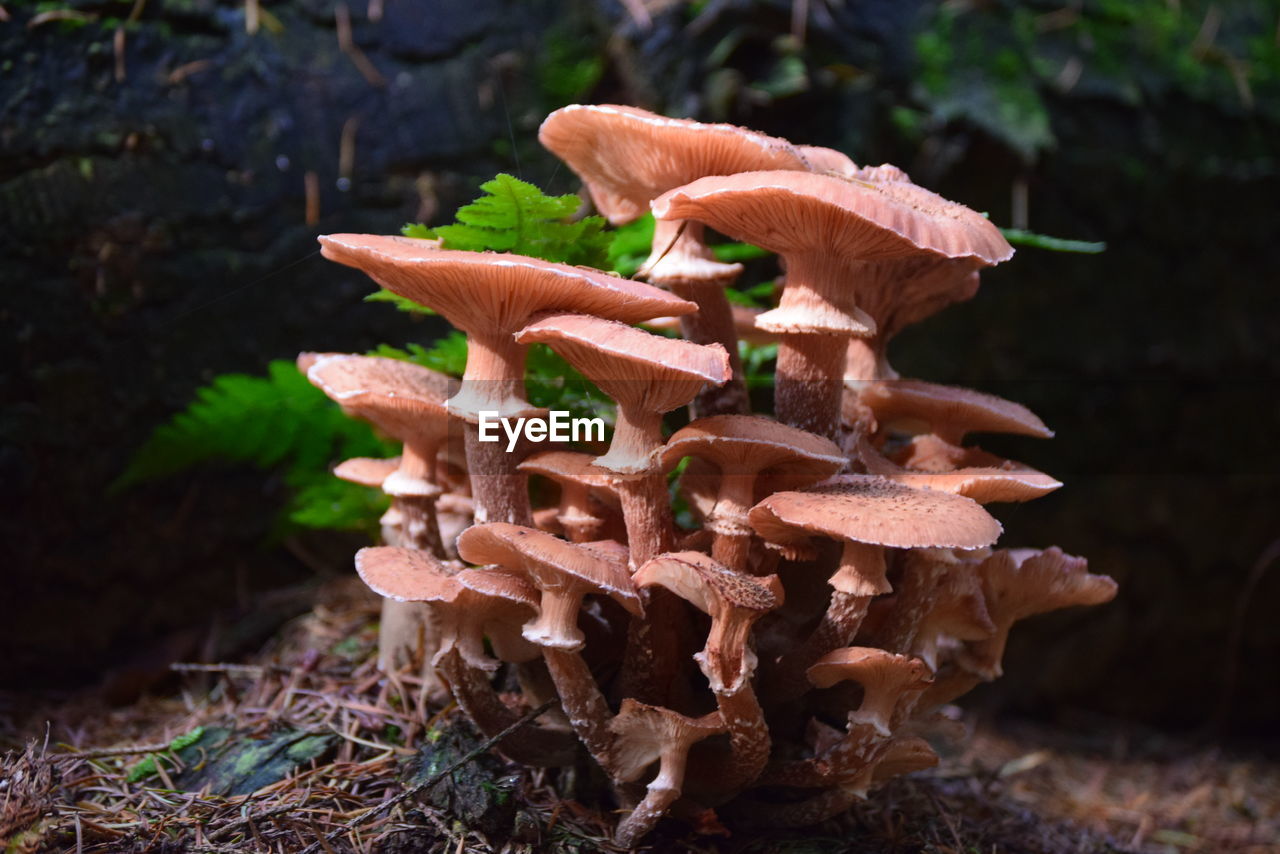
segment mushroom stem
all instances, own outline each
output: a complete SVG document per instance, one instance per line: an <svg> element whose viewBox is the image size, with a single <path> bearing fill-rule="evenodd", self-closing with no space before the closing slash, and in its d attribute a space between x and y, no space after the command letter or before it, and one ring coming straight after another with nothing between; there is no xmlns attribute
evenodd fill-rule
<svg viewBox="0 0 1280 854"><path fill-rule="evenodd" d="M618 825L615 840L621 847L632 848L654 827L681 794L687 763L689 744L670 741L661 754L658 773L648 785L644 799Z"/></svg>
<svg viewBox="0 0 1280 854"><path fill-rule="evenodd" d="M654 458L662 443L662 427L663 413L636 406L628 406L620 403L617 408L616 421L608 452L594 460L595 465L616 472L628 474L641 474L653 470L655 465Z"/></svg>
<svg viewBox="0 0 1280 854"><path fill-rule="evenodd" d="M878 334L869 338L851 338L847 346L845 379L848 381L867 382L898 379L899 375L887 361L886 344L883 335Z"/></svg>
<svg viewBox="0 0 1280 854"><path fill-rule="evenodd" d="M467 665L457 647L448 651L437 664L437 668L451 686L454 698L485 737L491 737L516 722L518 716L502 702L493 688L488 673ZM512 760L518 763L543 767L566 765L572 763L576 745L567 734L541 728L524 727L515 731L498 743L497 747Z"/></svg>
<svg viewBox="0 0 1280 854"><path fill-rule="evenodd" d="M753 503L753 492L758 472L748 474L723 472L716 502L706 526L714 533L713 558L722 565L741 572L748 572L749 550L753 529L744 522Z"/></svg>
<svg viewBox="0 0 1280 854"><path fill-rule="evenodd" d="M477 524L487 522L507 522L524 526L532 526L532 512L528 494L527 477L515 469L522 455L518 453L507 454L503 442L480 442L478 425L466 421L464 425L465 450L475 511L474 520Z"/></svg>
<svg viewBox="0 0 1280 854"><path fill-rule="evenodd" d="M801 646L781 657L773 671L776 686L768 695L781 701L797 698L809 688L805 674L809 666L828 653L851 643L866 615L872 596L848 594L838 590L833 590L828 608L821 620Z"/></svg>
<svg viewBox="0 0 1280 854"><path fill-rule="evenodd" d="M750 681L746 680L739 690L732 692L715 692L718 707L726 726L730 742L730 756L722 767L717 767L709 779L713 780L717 791L734 794L757 780L768 762L772 746L772 741L764 714Z"/></svg>
<svg viewBox="0 0 1280 854"><path fill-rule="evenodd" d="M648 279L653 283L667 288L675 295L698 304L697 312L680 316L681 333L686 340L700 344L721 343L729 353L732 378L721 387L709 386L698 394L690 405L695 418L721 414L746 414L750 412L750 404L737 344L738 336L730 304L724 290L737 279L741 266L725 266L726 276L708 279L663 274L663 269L674 265L659 263ZM705 245L703 224L695 221L657 220L652 244L654 255L662 253L664 262L676 255L687 255L697 259L711 260L713 256Z"/></svg>
<svg viewBox="0 0 1280 854"><path fill-rule="evenodd" d="M834 335L806 334L785 334L780 336L775 393L775 411L783 423L835 440L838 435L842 389L845 337Z"/></svg>
<svg viewBox="0 0 1280 854"><path fill-rule="evenodd" d="M598 764L613 777L613 735L607 727L613 715L592 674L580 654L547 647L542 650L547 667L561 700L562 706L575 733Z"/></svg>

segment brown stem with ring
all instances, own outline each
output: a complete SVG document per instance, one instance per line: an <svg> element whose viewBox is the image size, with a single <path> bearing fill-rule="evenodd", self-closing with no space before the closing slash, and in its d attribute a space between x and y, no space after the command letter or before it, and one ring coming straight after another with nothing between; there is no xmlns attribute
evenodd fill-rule
<svg viewBox="0 0 1280 854"><path fill-rule="evenodd" d="M723 566L742 572L749 572L749 549L754 530L746 523L747 514L754 503L754 489L757 473L745 474L723 472L716 501L706 525L714 534L712 557Z"/></svg>
<svg viewBox="0 0 1280 854"><path fill-rule="evenodd" d="M528 527L532 527L532 513L528 492L527 477L515 469L522 457L519 446L512 454L505 451L505 441L493 442L479 442L479 427L467 421L464 425L465 449L475 511L475 522L507 522Z"/></svg>

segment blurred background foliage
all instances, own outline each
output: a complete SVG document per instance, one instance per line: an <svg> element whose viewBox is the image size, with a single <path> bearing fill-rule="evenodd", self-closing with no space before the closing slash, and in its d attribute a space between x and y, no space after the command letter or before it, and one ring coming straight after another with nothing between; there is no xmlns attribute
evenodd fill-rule
<svg viewBox="0 0 1280 854"><path fill-rule="evenodd" d="M236 0L6 2L0 38L0 284L3 288L0 465L18 612L9 623L1 682L64 689L104 682L122 699L153 683L166 657L233 654L260 635L245 632L271 591L348 570L357 535L280 532L275 513L296 490L288 461L274 475L216 466L108 494L146 438L220 374L241 374L244 385L224 392L252 396L301 350L369 351L388 341L410 355L430 350L445 324L365 302L366 281L315 256L314 235L334 231L396 232L404 222L448 223L481 183L503 170L557 194L578 191L574 176L536 145L536 126L547 112L572 101L623 102L840 148L860 163L895 162L921 183L1016 228L1108 246L1103 255L1049 253L1024 244L1015 260L986 274L980 295L901 335L894 362L905 375L970 385L1029 404L1059 433L1050 443L995 436L980 444L1058 475L1068 487L1034 504L1000 509L1010 545L1061 545L1121 581L1121 599L1105 609L1050 617L1020 631L991 706L1045 717L1110 716L1167 726L1265 734L1280 715L1280 686L1272 679L1280 574L1259 559L1279 534L1280 316L1275 231L1280 182L1280 7L1269 1L646 0L647 21L612 0L279 0L250 6ZM338 458L355 440L334 425L327 452ZM747 259L752 284L774 275L769 259Z"/></svg>

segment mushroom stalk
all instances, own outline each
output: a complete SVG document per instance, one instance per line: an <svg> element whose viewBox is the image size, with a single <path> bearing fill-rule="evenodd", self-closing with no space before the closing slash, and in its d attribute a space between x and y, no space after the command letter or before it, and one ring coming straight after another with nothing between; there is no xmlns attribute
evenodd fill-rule
<svg viewBox="0 0 1280 854"><path fill-rule="evenodd" d="M500 700L491 683L489 674L466 663L458 649L454 648L446 652L436 667L449 683L458 704L487 738L514 724L519 717ZM525 728L514 731L498 743L497 747L514 762L542 767L566 765L572 763L576 745L568 735L543 728Z"/></svg>
<svg viewBox="0 0 1280 854"><path fill-rule="evenodd" d="M613 715L592 674L580 654L544 646L542 651L548 670L559 694L562 706L576 735L599 765L613 777L613 735L607 727Z"/></svg>
<svg viewBox="0 0 1280 854"><path fill-rule="evenodd" d="M698 312L680 316L681 335L687 340L700 344L721 343L729 354L732 378L720 387L709 386L698 394L690 404L694 418L723 414L746 414L750 412L750 403L737 344L738 338L731 306L725 294L725 288L731 286L741 268L737 266L725 268L733 271L720 278L704 279L662 274L664 263L658 263L649 279L652 283L666 287L675 295L697 304ZM689 255L696 259L711 259L712 255L704 242L704 225L695 221L659 220L656 224L652 243L654 256L663 254L663 261L669 261L674 255Z"/></svg>

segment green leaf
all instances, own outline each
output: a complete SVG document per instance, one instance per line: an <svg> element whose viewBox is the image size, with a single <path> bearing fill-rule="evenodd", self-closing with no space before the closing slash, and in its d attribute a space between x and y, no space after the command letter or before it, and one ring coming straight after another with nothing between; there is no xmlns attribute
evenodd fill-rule
<svg viewBox="0 0 1280 854"><path fill-rule="evenodd" d="M126 778L128 783L136 783L157 773L157 763L162 758L158 754L148 754L144 759L134 765L130 770ZM196 743L203 737L206 729L202 726L198 726L191 731L174 738L168 745L164 758L172 758L172 752L180 751Z"/></svg>
<svg viewBox="0 0 1280 854"><path fill-rule="evenodd" d="M1098 254L1104 252L1106 248L1106 242L1091 242L1059 238L1040 234L1020 229L1008 228L1000 228L1001 232L1011 244L1031 247L1053 251L1084 254Z"/></svg>
<svg viewBox="0 0 1280 854"><path fill-rule="evenodd" d="M385 302L390 303L400 310L405 312L426 315L433 315L438 314L431 308L383 288L364 297L363 302Z"/></svg>

